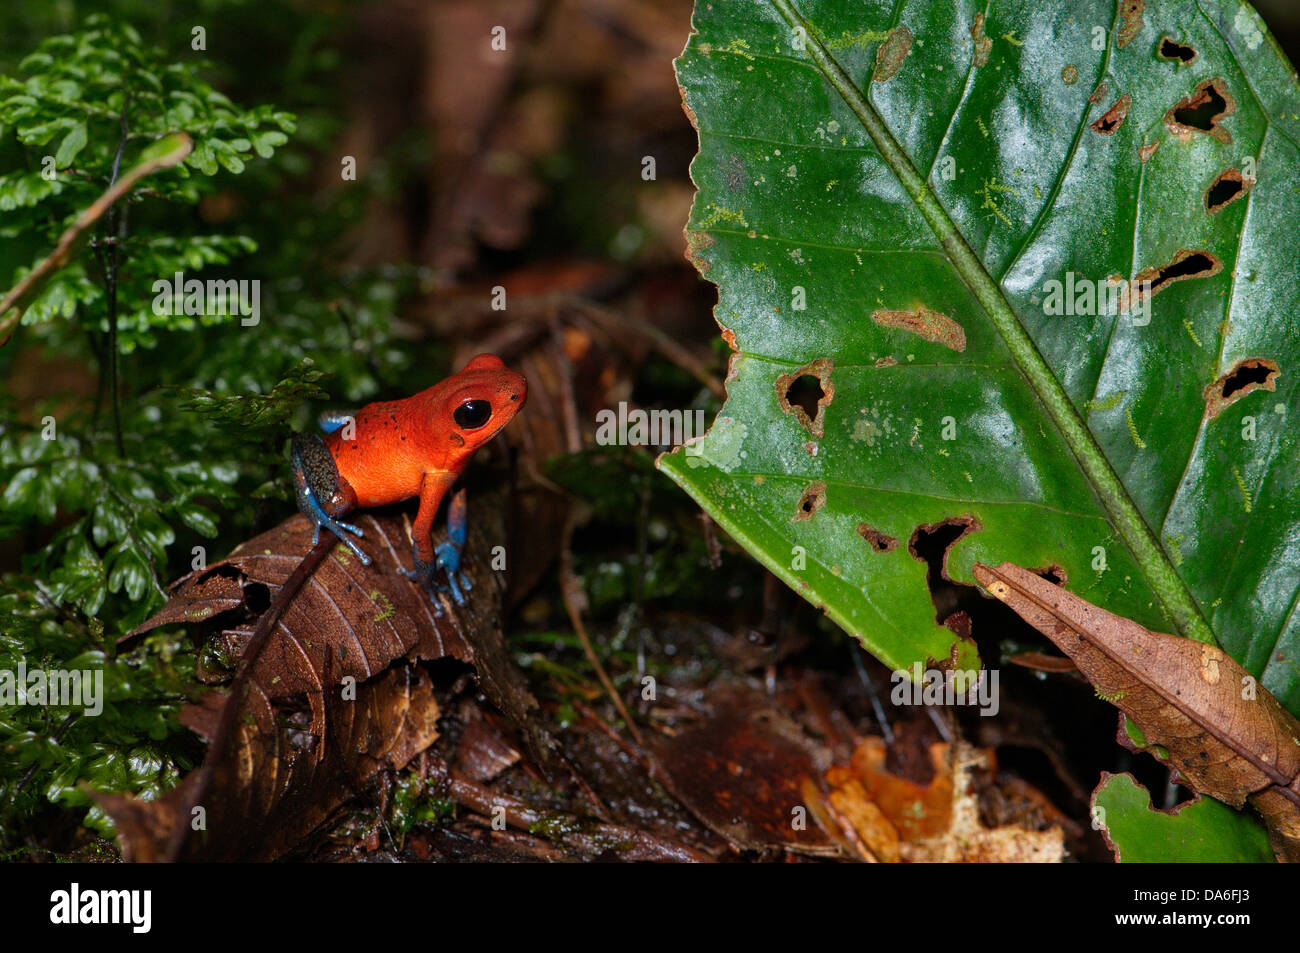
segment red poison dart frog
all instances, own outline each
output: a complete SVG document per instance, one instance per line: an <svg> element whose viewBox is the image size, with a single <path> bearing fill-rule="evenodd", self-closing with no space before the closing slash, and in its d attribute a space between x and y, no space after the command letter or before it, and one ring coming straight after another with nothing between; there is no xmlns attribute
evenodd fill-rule
<svg viewBox="0 0 1300 953"><path fill-rule="evenodd" d="M527 381L492 354L481 354L470 360L463 370L432 387L403 400L369 404L354 413L327 412L319 417L323 436L314 433L295 435L292 446L292 460L298 508L315 524L314 545L322 528L330 530L368 566L371 560L348 534L363 536L361 528L338 519L354 509L392 504L419 496L419 508L412 530L415 570L402 572L425 588L439 616L442 612L439 594L448 592L457 605L463 605L470 582L460 569L461 552L467 538L467 518L464 488L455 493L448 507L448 541L434 549L431 532L440 503L478 448L490 441L524 407ZM434 574L440 568L446 577L445 587L435 582Z"/></svg>

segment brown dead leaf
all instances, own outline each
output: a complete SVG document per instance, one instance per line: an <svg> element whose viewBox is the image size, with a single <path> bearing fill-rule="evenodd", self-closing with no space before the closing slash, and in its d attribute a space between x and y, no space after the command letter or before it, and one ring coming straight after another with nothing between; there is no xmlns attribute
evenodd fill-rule
<svg viewBox="0 0 1300 953"><path fill-rule="evenodd" d="M293 599L278 622L272 640L256 661L251 678L271 699L278 700L320 689L325 652L331 647L338 678L350 676L361 682L385 670L394 660L405 656L430 660L449 656L470 663L473 654L462 636L460 613L437 617L426 595L400 573L411 566L409 523L405 514L366 512L354 520L366 533L360 542L372 557L372 566L363 566L345 547L336 547ZM311 547L312 525L297 514L275 528L236 547L225 560L182 578L171 586L171 599L161 610L122 640L130 639L166 624L199 623L196 631L233 659L240 657L261 612ZM475 571L478 560L466 560L476 590L498 591L490 572ZM467 609L477 616L478 598Z"/></svg>
<svg viewBox="0 0 1300 953"><path fill-rule="evenodd" d="M264 693L251 692L240 716L229 755L215 764L210 790L199 801L200 814L184 817L198 772L192 773L176 788L157 801L143 801L124 795L101 795L96 798L117 825L124 860L151 863L165 858L177 822L192 826L180 859L211 861L268 861L289 852L382 769L398 770L437 739L438 708L429 679L419 667L401 665L356 688L355 700L343 700L341 688L307 694L302 708L274 705ZM182 722L210 740L225 694L213 693L182 711Z"/></svg>
<svg viewBox="0 0 1300 953"><path fill-rule="evenodd" d="M708 826L740 849L784 848L814 854L834 853L838 850L823 830L807 818L809 808L804 782L820 773L819 761L826 761L791 721L759 694L731 686L715 691L710 700L714 711L705 721L670 738L661 737L650 744L666 774L665 784L677 799Z"/></svg>
<svg viewBox="0 0 1300 953"><path fill-rule="evenodd" d="M948 766L948 745L940 743L931 744L929 751L934 777L929 785L923 785L888 772L885 768L887 749L883 739L869 735L859 743L853 753L850 766L834 766L826 773L827 781L833 791L843 789L855 782L862 786L864 796L877 805L896 829L901 840L910 841L939 835L947 829L952 809L953 795L951 772Z"/></svg>
<svg viewBox="0 0 1300 953"><path fill-rule="evenodd" d="M1014 564L1004 563L995 570L976 563L975 579L1068 654L1102 697L1120 709L1142 729L1148 742L1168 750L1169 760L1187 785L1239 809L1248 801L1267 823L1276 851L1291 860L1300 859L1300 724L1233 659L1215 646L1148 630L1136 623L1106 611Z"/></svg>
<svg viewBox="0 0 1300 953"><path fill-rule="evenodd" d="M520 754L486 718L478 705L467 700L461 707L461 719L466 724L456 751L455 769L473 781L480 782L490 781L520 760Z"/></svg>
<svg viewBox="0 0 1300 953"><path fill-rule="evenodd" d="M1064 854L1062 829L1054 826L1042 832L1016 825L988 828L980 820L979 796L971 777L974 769L991 765L992 754L959 742L951 756L948 744L936 743L929 747L935 777L925 786L885 771L886 745L882 739L870 735L859 743L848 766L833 766L827 773L829 811L851 842L860 841L879 860L889 862L1013 862L1029 861L1058 862Z"/></svg>
<svg viewBox="0 0 1300 953"><path fill-rule="evenodd" d="M950 767L946 769L955 795L947 829L939 836L902 844L900 851L904 860L910 862L975 863L1060 863L1065 857L1063 829L1054 826L1044 831L1029 830L1016 825L987 828L981 821L978 795L971 781L972 771L987 766L989 753L959 741L954 748Z"/></svg>
<svg viewBox="0 0 1300 953"><path fill-rule="evenodd" d="M466 607L443 601L444 615L437 616L426 594L399 571L410 564L410 513L404 510L369 511L357 517L372 564L365 567L337 545L288 605L250 671L242 704L222 751L211 750L204 766L167 797L148 806L117 796L104 799L105 808L120 822L125 855L142 859L165 856L160 848L180 821L190 824L191 794L205 810L206 831L187 836L182 858L271 859L290 849L382 767L400 768L435 740L438 713L431 686L414 663L451 657L473 665L483 692L514 724L541 768L553 768L554 744L538 715L537 703L510 657L499 624L502 582L488 567L490 548L503 539L500 499L488 495L472 528L464 566L474 585ZM194 623L195 635L234 658L241 657L260 614L311 547L312 528L305 518L297 516L237 548L226 560L174 583L170 602L128 639L165 624ZM182 721L210 741L215 739L226 694L214 691L183 711Z"/></svg>
<svg viewBox="0 0 1300 953"><path fill-rule="evenodd" d="M849 777L834 787L826 798L831 814L852 841L860 842L859 852L865 859L896 864L900 859L898 831L878 806L868 798L865 788L857 778Z"/></svg>

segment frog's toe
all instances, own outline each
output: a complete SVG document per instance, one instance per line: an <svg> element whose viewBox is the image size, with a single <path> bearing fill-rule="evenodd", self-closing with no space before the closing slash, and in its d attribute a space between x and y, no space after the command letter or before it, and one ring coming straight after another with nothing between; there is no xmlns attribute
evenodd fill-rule
<svg viewBox="0 0 1300 953"><path fill-rule="evenodd" d="M372 561L370 557L352 540L340 534L339 538L356 556L361 563L366 566L370 566Z"/></svg>
<svg viewBox="0 0 1300 953"><path fill-rule="evenodd" d="M347 534L351 533L360 536L365 535L359 528L352 525L340 522L332 518L326 516L314 522L312 545L315 546L319 544L322 529L327 529L336 536L338 540L351 550L362 564L367 566L371 565L371 559Z"/></svg>
<svg viewBox="0 0 1300 953"><path fill-rule="evenodd" d="M425 593L433 606L435 616L440 617L444 614L441 596L447 591L445 587L439 585L434 579L435 564L421 561L417 555L415 559L415 568L411 570L401 569L402 575L418 585Z"/></svg>
<svg viewBox="0 0 1300 953"><path fill-rule="evenodd" d="M423 588L429 600L433 607L435 616L440 617L444 616L443 600L442 596L447 590L430 580L423 584Z"/></svg>

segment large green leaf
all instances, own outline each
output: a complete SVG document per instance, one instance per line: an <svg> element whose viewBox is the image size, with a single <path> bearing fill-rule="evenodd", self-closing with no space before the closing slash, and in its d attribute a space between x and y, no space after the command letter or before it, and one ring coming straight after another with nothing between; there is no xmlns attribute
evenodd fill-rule
<svg viewBox="0 0 1300 953"><path fill-rule="evenodd" d="M1018 0L700 0L677 75L701 144L691 174L699 189L686 235L692 260L721 291L715 315L734 351L725 405L705 438L659 463L750 551L894 667L949 657L954 635L936 622L922 563L907 545L917 528L963 518L971 528L948 552L947 573L969 583L973 561L1063 568L1071 591L1150 628L1218 642L1293 710L1300 713L1300 516L1295 358L1300 352L1300 300L1290 243L1300 229L1300 103L1295 74L1251 8L1234 3L1160 3ZM1158 280L1158 291L1122 312L1050 316L1050 281ZM822 374L822 413L812 421L782 399L790 379ZM1207 388L1249 359L1260 359L1226 407L1207 409ZM1236 199L1209 212L1206 191L1227 168L1245 173ZM1216 273L1168 280L1205 262ZM1211 206L1235 193L1227 182L1210 193Z"/></svg>
<svg viewBox="0 0 1300 953"><path fill-rule="evenodd" d="M1213 798L1199 797L1167 812L1153 808L1148 792L1128 773L1104 776L1092 798L1093 820L1104 831L1118 862L1139 863L1166 862L1198 863L1269 863L1274 861L1267 834L1250 814L1238 812Z"/></svg>

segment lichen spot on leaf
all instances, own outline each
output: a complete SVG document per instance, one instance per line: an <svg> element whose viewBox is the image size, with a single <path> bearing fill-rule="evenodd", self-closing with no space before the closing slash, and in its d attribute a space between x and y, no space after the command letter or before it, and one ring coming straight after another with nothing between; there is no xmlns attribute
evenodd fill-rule
<svg viewBox="0 0 1300 953"><path fill-rule="evenodd" d="M892 29L877 51L875 68L872 79L876 82L885 82L891 79L900 71L913 43L913 36L906 24Z"/></svg>
<svg viewBox="0 0 1300 953"><path fill-rule="evenodd" d="M727 416L719 416L710 429L700 441L700 452L693 459L711 463L724 472L732 472L747 455L743 448L745 440L748 435L748 427L742 422Z"/></svg>
<svg viewBox="0 0 1300 953"><path fill-rule="evenodd" d="M879 326L904 330L957 352L964 352L966 344L965 332L961 325L948 316L921 306L914 311L878 309L871 316L873 321Z"/></svg>

